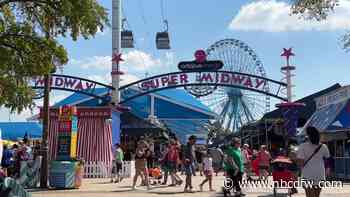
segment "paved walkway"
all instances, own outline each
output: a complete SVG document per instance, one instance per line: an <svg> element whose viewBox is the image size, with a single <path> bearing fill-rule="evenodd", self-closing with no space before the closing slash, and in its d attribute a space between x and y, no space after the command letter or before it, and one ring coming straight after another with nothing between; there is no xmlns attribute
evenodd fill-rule
<svg viewBox="0 0 350 197"><path fill-rule="evenodd" d="M223 186L224 178L219 176L220 177L214 177L214 188L219 192L208 192L207 184L204 188L204 192L200 192L198 191L194 193L188 194L183 193L183 187L175 187L157 186L153 186L152 190L147 191L145 187L140 187L135 191L131 191L131 179L125 179L122 183L118 184L113 184L109 182L109 179L84 179L83 185L80 189L64 190L35 191L31 192L33 197L103 197L113 197L117 196L138 197L151 197L155 196L159 197L164 196L175 196L182 197L186 196L197 197L206 197L223 196L220 191L222 186ZM272 189L264 188L260 188L259 185L251 185L244 188L245 193L249 196L256 197L273 197L272 193ZM350 197L350 185L345 184L343 188L337 188L325 189L320 196L325 197ZM201 181L204 177L196 176L193 181L196 190L198 190L198 186ZM306 196L305 195L303 190L299 189L299 194L292 196L298 197ZM285 195L278 195L281 196L287 196ZM286 192L281 190L280 192Z"/></svg>

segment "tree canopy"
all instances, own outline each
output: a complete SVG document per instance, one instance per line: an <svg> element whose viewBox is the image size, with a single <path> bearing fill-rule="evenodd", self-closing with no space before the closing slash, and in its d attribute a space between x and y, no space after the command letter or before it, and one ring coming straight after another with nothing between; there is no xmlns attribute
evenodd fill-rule
<svg viewBox="0 0 350 197"><path fill-rule="evenodd" d="M293 0L292 11L293 14L301 16L305 19L308 20L315 20L319 21L326 20L329 13L334 12L334 10L338 5L339 7L339 0ZM343 46L343 47L346 51L350 51L350 32L346 32L341 38L340 41L342 42Z"/></svg>
<svg viewBox="0 0 350 197"><path fill-rule="evenodd" d="M26 108L32 108L34 92L30 87L32 77L44 75L50 73L55 67L68 63L68 54L64 47L57 42L57 37L63 36L64 37L68 36L75 40L80 36L86 39L93 37L98 31L103 31L104 27L108 24L108 17L107 10L100 5L96 0L0 0L0 106L4 106L9 108L13 111L19 112Z"/></svg>

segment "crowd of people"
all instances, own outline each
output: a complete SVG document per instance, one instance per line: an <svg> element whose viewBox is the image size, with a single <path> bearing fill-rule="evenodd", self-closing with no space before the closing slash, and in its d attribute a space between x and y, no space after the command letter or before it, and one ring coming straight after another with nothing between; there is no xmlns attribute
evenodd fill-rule
<svg viewBox="0 0 350 197"><path fill-rule="evenodd" d="M325 171L324 159L329 157L328 147L320 142L320 135L317 129L313 127L306 128L307 139L304 143L298 146L297 150L280 150L278 154L271 155L266 145L261 145L259 150L251 149L248 144L241 144L240 138L233 138L230 144L225 145L221 147L209 148L196 145L196 136L190 136L186 145L181 145L178 139L174 138L169 140L165 148L155 162L152 157L155 154L151 151L149 143L145 140L138 140L137 147L135 153L135 175L133 178L132 190L137 189L137 181L141 178L141 185L151 189L153 184L157 184L159 182L149 182L153 178L158 178L160 185L167 185L169 177L170 181L169 187L171 187L183 185L183 189L185 193L192 193L195 189L192 181L192 177L198 175L203 176L203 181L197 187L200 191L204 191L204 186L207 182L209 191L215 191L213 185L213 177L222 171L224 175L232 180L232 186L230 190L224 190L224 192L234 192L236 196L244 196L240 184L243 178L247 180L255 178L259 180L266 181L271 174L273 160L282 155L288 157L293 164L290 169L294 169L296 177L301 176L302 178L312 180L318 182L325 179ZM121 180L120 172L123 160L123 152L119 144L116 144L114 174L111 181L120 182ZM305 188L308 197L319 196L321 188L316 187ZM184 181L178 174L185 175ZM293 187L292 194L298 192Z"/></svg>
<svg viewBox="0 0 350 197"><path fill-rule="evenodd" d="M1 167L0 172L2 177L8 177L19 178L20 174L20 166L22 161L24 161L33 160L38 153L39 149L38 146L31 145L29 140L25 137L23 140L13 144L12 146L5 144L4 143L3 148L1 162Z"/></svg>
<svg viewBox="0 0 350 197"><path fill-rule="evenodd" d="M230 143L219 147L209 148L204 145L196 145L196 136L190 136L186 144L182 146L177 138L172 138L163 146L165 147L161 152L155 153L154 148L147 140L143 139L139 140L133 157L127 156L120 145L116 143L115 147L111 182L119 183L123 180L122 174L123 162L127 159L135 160L135 174L133 178L132 187L133 190L137 189L136 185L139 179L141 180L141 185L151 189L153 184L167 185L168 187L183 186L184 193L193 193L197 187L200 191L204 191L204 185L208 183L208 191L215 191L213 185L213 176L217 176L221 172L232 181L232 186L229 191L224 189L224 193L234 192L236 196L245 196L240 185L243 178L247 180L253 179L253 176L259 180L266 181L269 176L273 174L271 165L281 156L286 156L292 165L287 169L293 171L295 177L301 177L307 180L311 180L315 183L314 187L305 188L307 197L319 197L321 190L318 183L326 179L326 167L328 166L326 158L330 157L329 151L326 145L321 143L319 131L313 127L307 127L306 132L307 136L305 142L295 148L288 150L281 149L278 154L271 155L266 145L261 145L259 150L251 149L248 144L241 144L240 138L233 138ZM5 176L19 178L21 162L34 159L38 153L38 146L31 146L26 137L24 140L10 146L4 144L2 154L0 176ZM192 176L203 176L203 180L199 185L195 185L192 181ZM298 191L293 187L292 194ZM185 175L184 181L180 175ZM170 177L170 181L169 185L167 184Z"/></svg>

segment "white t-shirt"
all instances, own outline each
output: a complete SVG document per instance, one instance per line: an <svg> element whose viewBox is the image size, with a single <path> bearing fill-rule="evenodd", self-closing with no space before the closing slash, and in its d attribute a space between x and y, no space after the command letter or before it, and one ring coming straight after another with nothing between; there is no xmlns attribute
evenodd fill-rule
<svg viewBox="0 0 350 197"><path fill-rule="evenodd" d="M210 157L204 157L203 161L203 165L204 171L208 171L213 170L213 164L212 166L213 159Z"/></svg>
<svg viewBox="0 0 350 197"><path fill-rule="evenodd" d="M323 144L319 151L315 154L311 160L302 168L302 178L309 180L313 180L315 184L322 180L325 180L325 173L324 158L329 158L330 156L329 151L326 145ZM299 159L303 159L305 163L306 161L313 153L319 145L315 145L310 143L311 142L307 142L300 145L297 152L297 158Z"/></svg>

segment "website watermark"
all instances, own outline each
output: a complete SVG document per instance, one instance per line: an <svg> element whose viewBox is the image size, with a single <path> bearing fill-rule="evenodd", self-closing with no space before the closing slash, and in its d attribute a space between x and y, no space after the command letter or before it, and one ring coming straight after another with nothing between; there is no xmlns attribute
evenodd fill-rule
<svg viewBox="0 0 350 197"><path fill-rule="evenodd" d="M283 189L300 188L316 188L314 187L323 188L343 188L343 182L341 181L326 181L324 180L315 182L311 180L301 179L300 179L293 181L283 181L285 180L277 181L272 181L265 180L267 181L259 180L244 180L240 182L235 182L230 178L226 178L224 181L224 188L227 190L232 190L236 183L237 185L238 183L241 188L255 188L268 189L279 188Z"/></svg>

